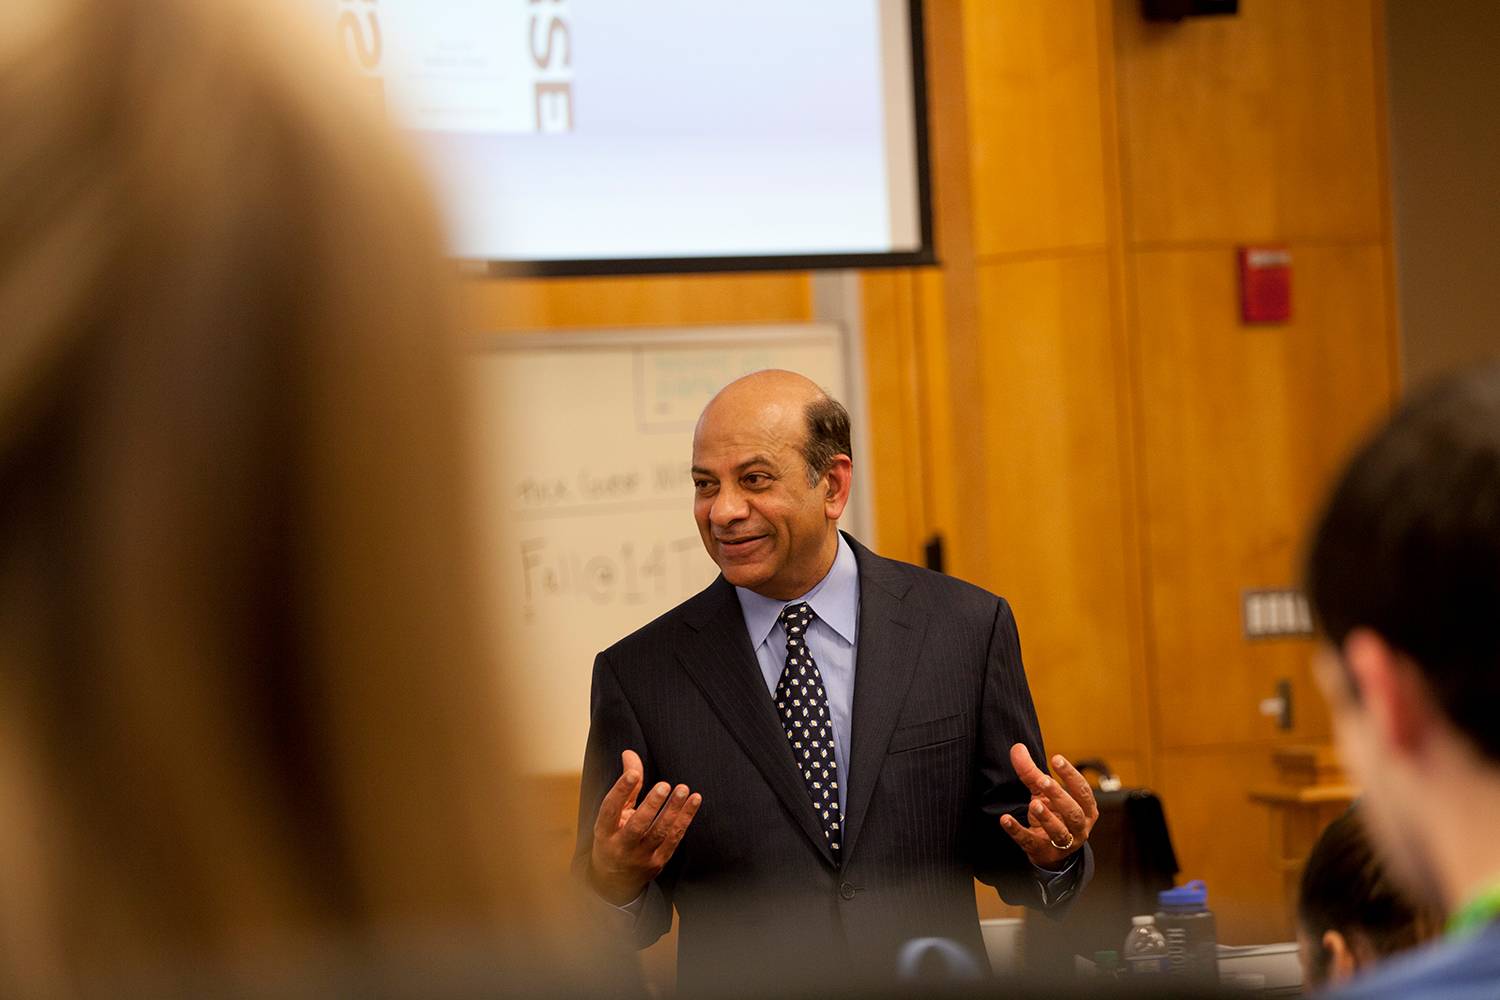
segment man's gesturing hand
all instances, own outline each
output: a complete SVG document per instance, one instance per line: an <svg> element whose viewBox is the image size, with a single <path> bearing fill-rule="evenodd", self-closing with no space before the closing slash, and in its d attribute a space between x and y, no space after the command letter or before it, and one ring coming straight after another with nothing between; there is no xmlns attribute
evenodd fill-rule
<svg viewBox="0 0 1500 1000"><path fill-rule="evenodd" d="M643 765L637 753L627 749L622 754L623 773L601 802L594 826L589 878L594 890L605 900L619 907L631 902L659 874L672 855L702 803L702 796L681 785L674 787L661 781L637 804L643 777Z"/></svg>
<svg viewBox="0 0 1500 1000"><path fill-rule="evenodd" d="M1019 777L1032 793L1028 814L1028 826L1024 827L1008 814L1001 817L1001 826L1023 850L1034 865L1046 869L1057 870L1065 860L1085 844L1098 817L1098 810L1092 790L1083 776L1062 755L1055 755L1051 761L1059 778L1055 779L1036 766L1025 746L1018 742L1011 749L1011 762Z"/></svg>

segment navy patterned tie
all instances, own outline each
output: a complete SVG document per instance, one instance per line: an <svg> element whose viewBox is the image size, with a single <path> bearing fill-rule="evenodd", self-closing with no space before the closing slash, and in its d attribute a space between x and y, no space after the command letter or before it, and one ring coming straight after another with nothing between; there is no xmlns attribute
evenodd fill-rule
<svg viewBox="0 0 1500 1000"><path fill-rule="evenodd" d="M840 858L841 822L832 720L822 678L806 643L807 630L816 616L808 603L802 602L784 608L779 617L787 636L786 664L775 690L775 701L796 762L801 772L835 859Z"/></svg>

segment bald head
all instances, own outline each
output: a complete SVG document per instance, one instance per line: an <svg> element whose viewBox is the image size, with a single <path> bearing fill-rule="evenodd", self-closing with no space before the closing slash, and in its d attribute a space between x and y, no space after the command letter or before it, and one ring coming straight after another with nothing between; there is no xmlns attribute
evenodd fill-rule
<svg viewBox="0 0 1500 1000"><path fill-rule="evenodd" d="M700 417L694 440L707 428L740 427L759 425L768 429L775 428L782 439L793 443L805 460L810 483L815 483L838 455L852 456L850 425L847 411L812 380L796 372L777 369L768 369L748 374L729 383L708 403Z"/></svg>
<svg viewBox="0 0 1500 1000"><path fill-rule="evenodd" d="M708 404L709 409L721 400L733 400L739 398L773 399L788 403L805 403L829 397L817 384L800 373L777 369L767 369L745 375L729 383Z"/></svg>
<svg viewBox="0 0 1500 1000"><path fill-rule="evenodd" d="M777 599L790 599L806 592L826 574L838 550L837 522L847 503L852 480L848 413L809 379L793 372L773 370L750 374L726 386L704 409L694 433L692 470L695 490L695 516L707 551L731 583Z"/></svg>

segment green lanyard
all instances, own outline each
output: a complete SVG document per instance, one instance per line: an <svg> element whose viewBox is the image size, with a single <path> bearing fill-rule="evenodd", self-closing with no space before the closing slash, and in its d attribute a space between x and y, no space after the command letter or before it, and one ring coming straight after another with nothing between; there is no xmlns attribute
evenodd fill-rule
<svg viewBox="0 0 1500 1000"><path fill-rule="evenodd" d="M1446 931L1449 935L1466 936L1475 933L1500 916L1500 883L1496 883L1472 897L1468 903L1454 913L1447 922Z"/></svg>

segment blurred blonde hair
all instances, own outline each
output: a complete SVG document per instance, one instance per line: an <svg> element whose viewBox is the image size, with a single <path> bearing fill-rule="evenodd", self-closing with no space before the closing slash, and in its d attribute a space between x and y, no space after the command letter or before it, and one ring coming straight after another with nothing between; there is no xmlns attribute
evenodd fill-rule
<svg viewBox="0 0 1500 1000"><path fill-rule="evenodd" d="M531 906L507 778L500 679L485 658L474 579L456 339L438 227L417 169L335 66L332 28L325 52L271 3L234 0L53 0L0 4L0 639L0 990L55 993L184 961L210 968L327 946L373 948L458 932L481 941L515 926Z"/></svg>

